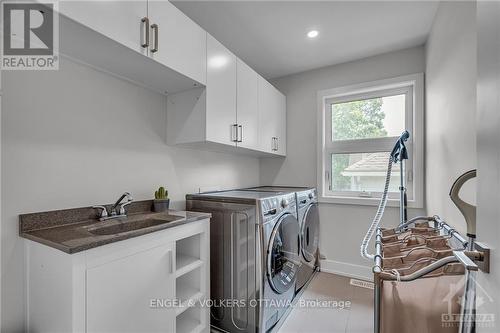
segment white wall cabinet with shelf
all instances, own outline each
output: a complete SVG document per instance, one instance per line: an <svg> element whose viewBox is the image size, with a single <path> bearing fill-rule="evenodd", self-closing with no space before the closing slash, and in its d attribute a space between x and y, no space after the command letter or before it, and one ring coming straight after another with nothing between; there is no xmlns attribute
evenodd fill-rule
<svg viewBox="0 0 500 333"><path fill-rule="evenodd" d="M167 0L89 1L60 1L60 54L159 92L168 94L168 128L167 139L170 144L179 144L212 150L247 153L262 156L286 156L286 113L285 98L268 82Z"/></svg>
<svg viewBox="0 0 500 333"><path fill-rule="evenodd" d="M264 156L286 156L286 137L285 132L286 120L285 97L275 88L240 59L235 56L212 36L208 35L207 40L207 87L193 89L168 96L167 111L167 142L172 145L181 145L213 150L248 153ZM264 144L269 141L268 145Z"/></svg>
<svg viewBox="0 0 500 333"><path fill-rule="evenodd" d="M209 298L209 219L207 219L118 242L70 255L36 242L26 240L27 272L28 331L51 332L192 332L209 332L209 308L196 306L191 307L198 299Z"/></svg>
<svg viewBox="0 0 500 333"><path fill-rule="evenodd" d="M236 81L237 75L236 60L236 56L209 34L207 37L207 79L205 116L206 139L207 141L229 145L236 145L236 132L234 127L237 121L236 108Z"/></svg>
<svg viewBox="0 0 500 333"><path fill-rule="evenodd" d="M171 144L180 144L194 146L201 144L205 147L236 147L236 78L237 72L235 56L212 36L207 35L207 88L196 88L168 96L167 113L167 142Z"/></svg>
<svg viewBox="0 0 500 333"><path fill-rule="evenodd" d="M109 1L75 1L59 1L59 12L65 16L61 18L61 35L60 50L61 54L112 73L161 92L175 92L206 84L206 32L167 0Z"/></svg>

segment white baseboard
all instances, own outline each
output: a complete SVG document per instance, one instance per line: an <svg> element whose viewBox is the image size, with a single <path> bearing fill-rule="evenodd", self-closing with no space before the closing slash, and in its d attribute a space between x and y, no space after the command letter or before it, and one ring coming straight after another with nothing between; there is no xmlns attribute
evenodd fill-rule
<svg viewBox="0 0 500 333"><path fill-rule="evenodd" d="M350 277L369 281L373 281L373 275L372 271L371 266L366 266L358 265L336 261L330 260L320 260L320 270L324 272Z"/></svg>

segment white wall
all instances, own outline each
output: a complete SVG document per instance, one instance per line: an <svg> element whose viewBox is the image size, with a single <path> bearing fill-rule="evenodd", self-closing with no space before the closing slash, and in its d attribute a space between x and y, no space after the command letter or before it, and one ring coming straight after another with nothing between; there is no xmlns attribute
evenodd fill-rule
<svg viewBox="0 0 500 333"><path fill-rule="evenodd" d="M314 70L277 79L273 82L287 97L287 159L261 159L261 184L316 186L317 101L317 91L359 83L383 79L425 71L424 47L417 47L389 53L351 62ZM321 231L320 246L322 254L327 255L328 261L323 263L323 267L349 274L371 277L370 263L362 259L359 254L359 245L376 211L376 206L361 206L330 204L320 204ZM384 218L392 226L398 221L399 211L394 208L387 208ZM409 210L410 215L422 214L424 210Z"/></svg>
<svg viewBox="0 0 500 333"><path fill-rule="evenodd" d="M164 185L168 188L175 208L184 208L183 198L186 193L197 192L200 186L228 188L257 185L259 181L259 160L251 157L182 149L167 146L164 142L166 127L166 98L160 95L63 59L59 71L11 71L4 73L4 93L2 121L2 289L2 332L23 332L24 295L23 280L23 241L18 236L18 214L113 202L123 191L130 191L136 200L150 199L156 186Z"/></svg>
<svg viewBox="0 0 500 333"><path fill-rule="evenodd" d="M425 122L426 134L426 189L427 207L429 214L438 214L465 235L466 229L464 218L448 196L449 190L455 179L466 171L476 168L476 130L475 126L476 108L476 19L475 2L442 2L438 9L426 47L426 118ZM475 204L475 180L471 180L464 187L462 193L465 200Z"/></svg>
<svg viewBox="0 0 500 333"><path fill-rule="evenodd" d="M2 287L1 288L2 281L1 258L2 254L1 244L2 230L2 208L1 193L1 189L0 191L0 329L1 331L2 313L2 307L1 303ZM0 174L1 176L1 130L2 108L2 100L3 92L1 88L2 88L2 72L0 69ZM2 187L2 181L0 176L0 188Z"/></svg>
<svg viewBox="0 0 500 333"><path fill-rule="evenodd" d="M500 235L500 194L499 190L500 186L500 102L499 98L500 82L500 2L491 2L481 1L477 3L478 43L478 74L477 97L478 106L477 113L477 145L478 167L477 198L478 209L477 214L477 230L478 240L485 243L492 248L491 256L491 270L490 274L479 273L478 284L489 295L482 293L478 294L485 302L476 309L479 314L495 314L496 320L494 327L486 327L479 325L478 332L499 332L500 309L498 305L500 298L500 256L498 252ZM490 303L488 295L493 299Z"/></svg>

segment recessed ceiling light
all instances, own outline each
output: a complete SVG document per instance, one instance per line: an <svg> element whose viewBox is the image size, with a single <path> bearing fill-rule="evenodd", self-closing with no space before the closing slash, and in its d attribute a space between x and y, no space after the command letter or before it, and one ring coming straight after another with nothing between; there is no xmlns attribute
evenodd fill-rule
<svg viewBox="0 0 500 333"><path fill-rule="evenodd" d="M312 30L307 33L307 37L312 38L316 38L318 36L319 32L316 30Z"/></svg>
<svg viewBox="0 0 500 333"><path fill-rule="evenodd" d="M224 55L215 55L208 60L208 66L211 68L215 68L215 69L219 68L223 68L228 62L228 58Z"/></svg>

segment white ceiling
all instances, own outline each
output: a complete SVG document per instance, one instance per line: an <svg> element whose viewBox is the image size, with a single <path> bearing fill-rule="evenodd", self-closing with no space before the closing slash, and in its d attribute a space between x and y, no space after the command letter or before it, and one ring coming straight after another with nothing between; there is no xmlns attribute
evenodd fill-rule
<svg viewBox="0 0 500 333"><path fill-rule="evenodd" d="M438 5L438 1L401 1L397 2L379 1L242 1L174 1L175 5L262 75L268 78L275 78L294 73L353 60L387 52L423 44L426 40ZM313 28L319 31L319 36L313 40L307 38L306 33Z"/></svg>

